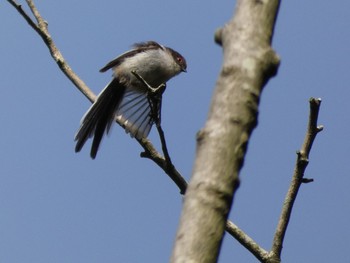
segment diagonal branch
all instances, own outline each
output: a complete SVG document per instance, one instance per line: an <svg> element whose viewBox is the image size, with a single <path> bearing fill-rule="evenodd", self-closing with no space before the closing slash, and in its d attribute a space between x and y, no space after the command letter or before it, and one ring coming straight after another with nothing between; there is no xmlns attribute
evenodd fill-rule
<svg viewBox="0 0 350 263"><path fill-rule="evenodd" d="M294 172L292 180L284 202L280 217L274 237L273 242L272 248L270 253L272 255L280 260L281 253L283 246L283 242L286 232L291 215L293 207L295 201L300 187L302 183L312 182L312 179L308 179L304 178L304 173L309 161L309 155L314 141L318 133L323 130L323 125L318 126L317 123L319 111L321 103L321 99L310 98L309 102L310 104L310 111L308 124L307 131L304 142L301 148L297 153L297 158Z"/></svg>
<svg viewBox="0 0 350 263"><path fill-rule="evenodd" d="M141 157L150 159L156 163L174 182L178 187L180 190L180 194L185 194L188 185L186 181L177 170L173 165L169 165L169 162L161 155L157 152L151 143L147 138L143 138L139 140L138 141L145 151L141 153Z"/></svg>
<svg viewBox="0 0 350 263"><path fill-rule="evenodd" d="M7 0L20 14L27 22L41 37L48 48L52 57L57 64L61 70L74 85L92 102L95 100L96 96L69 66L61 53L56 46L53 40L48 31L48 25L46 21L42 17L39 12L36 8L32 0L26 0L27 3L38 24L35 23L27 13L23 9L21 4L17 4L15 0Z"/></svg>
<svg viewBox="0 0 350 263"><path fill-rule="evenodd" d="M226 225L226 231L232 235L236 240L250 252L261 262L265 262L269 255L267 251L263 249L263 248L244 232L236 225L233 223L231 221L227 220Z"/></svg>

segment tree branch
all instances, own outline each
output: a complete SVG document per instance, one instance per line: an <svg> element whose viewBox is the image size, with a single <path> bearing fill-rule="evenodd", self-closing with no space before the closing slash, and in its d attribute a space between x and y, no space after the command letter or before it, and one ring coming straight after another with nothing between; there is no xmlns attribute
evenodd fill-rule
<svg viewBox="0 0 350 263"><path fill-rule="evenodd" d="M41 37L48 48L52 57L57 64L61 70L76 87L92 102L94 101L96 97L94 94L87 86L74 72L69 66L56 46L53 40L48 31L48 24L41 16L39 12L36 8L32 0L26 0L27 3L38 24L35 23L30 17L22 8L22 6L18 4L13 0L7 0L21 15L27 22L39 35Z"/></svg>
<svg viewBox="0 0 350 263"><path fill-rule="evenodd" d="M266 262L266 260L269 256L269 253L265 250L257 243L237 226L235 224L228 220L226 223L226 231L232 235L237 241L249 251L261 262Z"/></svg>
<svg viewBox="0 0 350 263"><path fill-rule="evenodd" d="M302 183L307 183L314 180L304 178L304 173L309 161L309 155L314 141L318 133L323 130L323 126L317 126L318 115L321 103L321 99L312 98L309 100L310 106L310 111L308 125L306 135L303 144L301 148L297 153L297 158L294 172L290 186L285 198L279 221L276 230L274 237L271 251L271 255L276 258L280 260L282 248L283 248L283 242L286 232L291 215L293 207L295 201L300 187Z"/></svg>
<svg viewBox="0 0 350 263"><path fill-rule="evenodd" d="M145 138L140 139L142 140L138 140L140 144L143 148L144 152L141 153L141 157L150 159L156 163L173 181L178 187L180 190L180 194L185 194L187 187L187 183L186 181L172 164L170 166L166 159L157 152L149 140Z"/></svg>

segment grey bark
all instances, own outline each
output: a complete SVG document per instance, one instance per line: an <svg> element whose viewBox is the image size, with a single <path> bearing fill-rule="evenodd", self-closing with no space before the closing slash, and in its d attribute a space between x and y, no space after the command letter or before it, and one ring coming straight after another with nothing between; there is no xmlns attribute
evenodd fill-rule
<svg viewBox="0 0 350 263"><path fill-rule="evenodd" d="M204 128L198 133L196 157L192 177L185 195L184 205L182 213L171 260L172 263L197 262L203 263L216 262L218 257L228 214L231 208L234 193L239 183L238 175L243 163L249 138L257 123L259 99L263 88L270 78L277 73L279 58L270 46L279 5L277 0L254 1L250 0L238 0L234 17L231 21L216 33L216 42L222 45L224 58L222 68L215 89L208 118Z"/></svg>

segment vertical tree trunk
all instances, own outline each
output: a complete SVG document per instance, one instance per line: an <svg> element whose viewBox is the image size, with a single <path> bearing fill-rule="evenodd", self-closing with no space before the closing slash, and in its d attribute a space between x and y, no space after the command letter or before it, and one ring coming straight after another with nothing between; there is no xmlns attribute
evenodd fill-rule
<svg viewBox="0 0 350 263"><path fill-rule="evenodd" d="M242 166L249 138L257 122L259 100L263 86L276 74L280 60L271 47L271 41L279 4L279 0L238 0L234 18L226 25L216 33L216 41L223 46L224 59L222 68L216 86L208 118L204 128L199 133L197 139L197 153L191 180L185 196L184 205L171 261L172 263L207 262L217 262L227 217L230 210L234 194L239 183L238 174Z"/></svg>

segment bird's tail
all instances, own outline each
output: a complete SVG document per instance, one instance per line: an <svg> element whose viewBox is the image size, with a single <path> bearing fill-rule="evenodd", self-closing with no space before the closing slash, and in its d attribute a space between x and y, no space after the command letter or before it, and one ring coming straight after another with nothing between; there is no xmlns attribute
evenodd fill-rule
<svg viewBox="0 0 350 263"><path fill-rule="evenodd" d="M115 118L115 114L121 102L125 92L125 86L119 83L118 79L114 78L101 92L98 96L96 100L91 106L82 119L80 127L75 136L75 141L77 141L75 151L78 152L81 150L88 138L94 136L90 155L93 160L96 156L100 143L105 132L108 133Z"/></svg>

